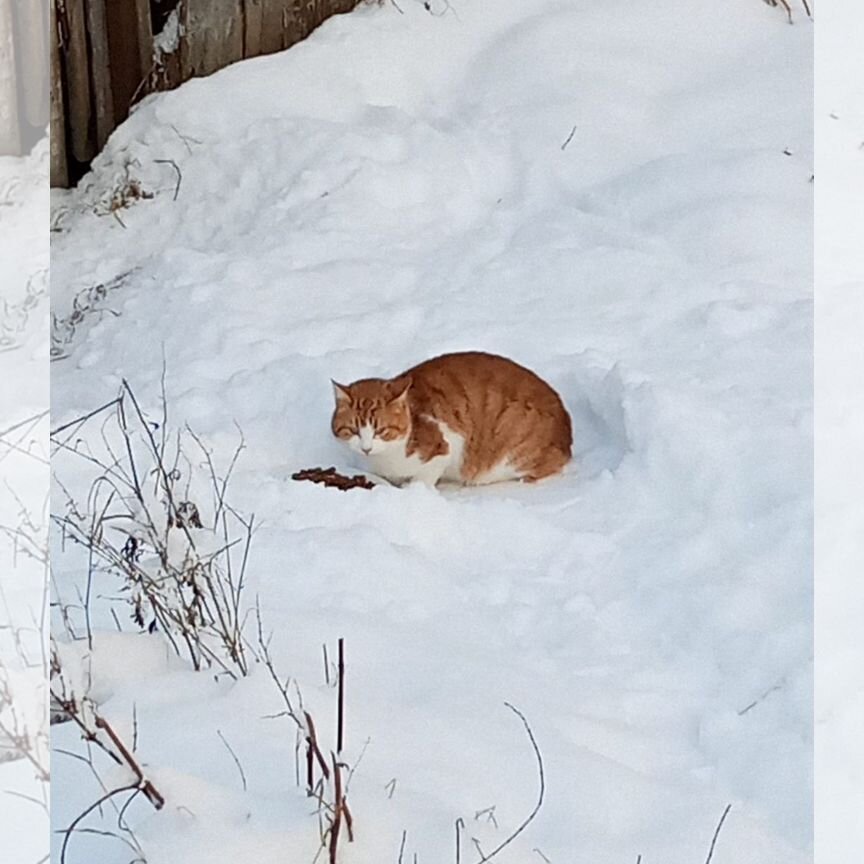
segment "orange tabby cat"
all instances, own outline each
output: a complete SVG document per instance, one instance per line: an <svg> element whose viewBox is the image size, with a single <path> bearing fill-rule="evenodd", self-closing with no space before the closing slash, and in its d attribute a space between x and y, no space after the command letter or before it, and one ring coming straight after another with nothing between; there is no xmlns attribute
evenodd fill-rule
<svg viewBox="0 0 864 864"><path fill-rule="evenodd" d="M557 393L534 373L504 357L478 352L446 354L424 362L393 379L363 379L346 386L333 382L336 404L332 420L332 433L367 459L370 471L395 483L418 481L433 486L442 480L474 486L508 480L536 481L560 471L571 458L571 420Z"/></svg>

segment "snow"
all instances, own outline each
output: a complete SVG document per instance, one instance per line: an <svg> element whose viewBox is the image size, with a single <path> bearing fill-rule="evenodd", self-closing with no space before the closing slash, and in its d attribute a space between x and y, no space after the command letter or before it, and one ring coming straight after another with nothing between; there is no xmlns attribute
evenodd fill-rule
<svg viewBox="0 0 864 864"><path fill-rule="evenodd" d="M732 803L713 856L715 864L810 861L812 854L812 151L811 22L750 1L717 15L716 4L455 0L440 17L411 2L366 6L330 20L289 52L245 62L145 101L117 132L76 191L54 194L53 311L63 320L96 284L113 285L63 337L62 358L53 364L53 425L66 423L114 397L125 376L150 417L159 417L163 362L172 423L202 435L224 470L242 430L246 445L231 482L231 504L258 521L248 572L248 603L258 596L278 671L295 679L329 749L334 746L335 690L323 678L322 643L346 642L346 749L356 842L342 846L343 862L397 861L404 833L404 861L454 861L455 821L466 823L460 860L473 862L519 825L537 801L539 777L530 742L505 700L525 714L543 757L546 789L540 814L496 860L703 862L719 816ZM188 670L155 635L136 633L111 574L95 574L91 610L95 639L63 646L71 668L84 668L101 711L129 737L137 717L138 753L168 802L163 812L138 799L126 814L149 862L312 861L318 846L317 819L294 775L294 733L272 682L260 666L238 683ZM562 477L531 487L514 484L446 492L422 488L339 491L290 480L293 471L315 465L352 468L329 430L333 380L395 374L434 354L470 348L502 353L538 372L560 392L573 418L576 462ZM99 792L85 765L55 758L55 823L66 826ZM72 604L85 587L86 556L55 539L52 564L60 599ZM129 849L99 835L78 835L67 861L127 862ZM102 208L129 175L155 196L105 216ZM58 457L57 477L82 501L91 475L78 459ZM56 728L56 748L81 746L67 723ZM99 422L82 427L89 446L99 447ZM247 788L220 733L243 767Z"/></svg>
<svg viewBox="0 0 864 864"><path fill-rule="evenodd" d="M864 78L855 57L864 34L864 11L858 3L843 0L822 11L817 44L821 61L816 98L817 171L818 182L815 206L817 239L816 348L817 417L816 464L818 481L815 488L817 589L816 594L816 791L817 795L816 846L819 858L842 864L859 860L864 831L859 815L864 804L864 754L860 732L864 708L864 679L860 659L862 605L860 583L864 553L861 541L862 508L859 490L864 479L864 414L860 400L860 379L864 361L861 338L864 327L864 268L861 255L860 203L864 189Z"/></svg>
<svg viewBox="0 0 864 864"><path fill-rule="evenodd" d="M48 430L48 238L45 230L48 214L48 139L44 139L24 158L0 158L0 373L0 574L0 796L0 831L5 861L36 862L47 853L48 818L44 804L49 789L37 777L33 766L23 758L6 733L30 737L34 759L48 768L45 672L41 662L44 632L45 567L34 555L43 554L47 546Z"/></svg>
<svg viewBox="0 0 864 864"><path fill-rule="evenodd" d="M180 41L184 29L180 19L180 6L172 10L166 19L163 28L159 33L154 35L153 42L153 53L154 63L161 63L164 55L173 53L180 47Z"/></svg>

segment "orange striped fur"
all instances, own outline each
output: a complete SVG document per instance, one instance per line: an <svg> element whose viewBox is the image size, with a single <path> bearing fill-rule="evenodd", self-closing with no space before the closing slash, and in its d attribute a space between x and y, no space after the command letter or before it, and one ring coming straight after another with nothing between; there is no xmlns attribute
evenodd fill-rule
<svg viewBox="0 0 864 864"><path fill-rule="evenodd" d="M443 355L423 362L393 379L363 379L346 386L333 382L336 403L332 421L333 434L366 459L370 471L396 483L416 480L433 486L441 480L476 486L505 480L537 481L560 471L571 458L572 435L570 418L558 394L536 374L506 358L481 352L467 352Z"/></svg>

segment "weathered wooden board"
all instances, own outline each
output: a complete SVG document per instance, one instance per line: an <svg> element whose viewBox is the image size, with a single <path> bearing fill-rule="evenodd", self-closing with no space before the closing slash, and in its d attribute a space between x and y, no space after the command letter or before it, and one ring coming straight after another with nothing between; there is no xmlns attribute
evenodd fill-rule
<svg viewBox="0 0 864 864"><path fill-rule="evenodd" d="M146 82L153 69L153 43L152 20L150 4L150 0L125 0L135 7L135 19L137 34L139 65L141 72L141 81L144 82L135 96L136 100L146 94ZM106 0L110 4L118 0Z"/></svg>
<svg viewBox="0 0 864 864"><path fill-rule="evenodd" d="M96 152L91 127L92 115L88 53L86 35L86 18L83 0L65 0L64 4L66 13L65 52L65 78L67 93L67 114L69 126L69 139L73 157L80 162L90 161Z"/></svg>
<svg viewBox="0 0 864 864"><path fill-rule="evenodd" d="M95 115L95 133L97 150L101 150L115 126L108 36L106 10L106 0L86 0L87 8L87 17L91 54L91 76L93 91L93 107Z"/></svg>
<svg viewBox="0 0 864 864"><path fill-rule="evenodd" d="M51 186L64 188L69 186L69 177L66 152L67 129L65 119L63 87L63 64L61 58L58 27L55 2L52 0L50 10L50 60L51 76L50 99L50 182Z"/></svg>
<svg viewBox="0 0 864 864"><path fill-rule="evenodd" d="M263 0L244 0L244 6L243 11L245 23L244 34L244 58L258 57L262 52L262 31L264 19Z"/></svg>
<svg viewBox="0 0 864 864"><path fill-rule="evenodd" d="M107 0L105 7L109 61L111 70L111 89L115 124L122 122L128 115L132 104L147 93L148 79L153 67L153 52L149 2L145 0Z"/></svg>
<svg viewBox="0 0 864 864"><path fill-rule="evenodd" d="M194 77L208 75L244 57L243 22L243 0L186 0L187 13L182 56L183 76L184 80Z"/></svg>
<svg viewBox="0 0 864 864"><path fill-rule="evenodd" d="M270 54L281 50L285 47L284 32L287 24L293 17L294 12L293 7L296 0L262 0L262 17L261 54Z"/></svg>

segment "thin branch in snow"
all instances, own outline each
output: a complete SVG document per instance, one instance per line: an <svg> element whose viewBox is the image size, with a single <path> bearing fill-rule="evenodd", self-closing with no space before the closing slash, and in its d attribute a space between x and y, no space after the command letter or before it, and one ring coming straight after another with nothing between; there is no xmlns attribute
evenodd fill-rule
<svg viewBox="0 0 864 864"><path fill-rule="evenodd" d="M154 162L158 164L168 164L173 167L177 175L177 180L173 196L173 201L177 201L182 181L182 173L177 163L172 159L155 159Z"/></svg>
<svg viewBox="0 0 864 864"><path fill-rule="evenodd" d="M114 797L131 791L133 799L140 791L138 784L128 784L108 791L90 805L72 821L68 827L58 832L64 836L60 851L60 864L66 864L66 857L68 846L72 836L76 831L80 833L93 833L93 829L82 829L78 827L84 819ZM107 836L119 836L108 832L100 832Z"/></svg>
<svg viewBox="0 0 864 864"><path fill-rule="evenodd" d="M492 805L492 806L476 811L474 817L475 821L479 821L480 817L486 816L486 821L492 823L497 829L499 826L495 814L496 805Z"/></svg>
<svg viewBox="0 0 864 864"><path fill-rule="evenodd" d="M109 723L101 715L95 714L94 724L96 728L104 731L119 752L123 760L136 776L139 789L157 810L161 809L165 804L165 800L161 793L157 790L150 780L146 778L139 764Z"/></svg>
<svg viewBox="0 0 864 864"><path fill-rule="evenodd" d="M731 803L726 806L715 830L708 853L705 864L710 864L720 832L727 817L732 807Z"/></svg>
<svg viewBox="0 0 864 864"><path fill-rule="evenodd" d="M168 125L183 143L190 155L193 152L189 142L199 145L203 144L202 140L184 134L179 131L173 123L169 123Z"/></svg>
<svg viewBox="0 0 864 864"><path fill-rule="evenodd" d="M521 834L536 817L542 806L545 795L545 773L542 755L531 727L523 713L509 702L504 702L505 706L513 712L522 722L530 741L537 763L539 783L538 799L533 809L525 819L507 838L488 854L482 854L477 864L483 864L493 858L511 843Z"/></svg>
<svg viewBox="0 0 864 864"><path fill-rule="evenodd" d="M338 695L337 718L337 753L341 754L343 749L344 721L344 679L345 675L344 658L344 639L340 637L338 641Z"/></svg>
<svg viewBox="0 0 864 864"><path fill-rule="evenodd" d="M309 712L304 712L304 717L306 722L305 726L307 733L307 795L313 795L314 777L314 762L317 761L325 780L330 780L330 775L328 765L319 747L314 722Z"/></svg>
<svg viewBox="0 0 864 864"><path fill-rule="evenodd" d="M248 790L247 779L241 763L235 752L221 731L217 729L217 734L231 756L237 768L241 778L242 785L244 792Z"/></svg>
<svg viewBox="0 0 864 864"><path fill-rule="evenodd" d="M788 1L789 0L762 0L768 5L773 7L782 6L787 15L789 25L794 23L792 9ZM807 0L801 0L803 6L808 17L812 19L812 14L811 9Z"/></svg>
<svg viewBox="0 0 864 864"><path fill-rule="evenodd" d="M785 678L766 690L755 699L743 708L738 711L738 716L743 716L766 699L770 695L783 689L786 683Z"/></svg>

